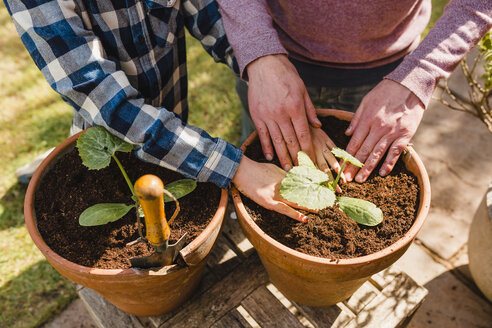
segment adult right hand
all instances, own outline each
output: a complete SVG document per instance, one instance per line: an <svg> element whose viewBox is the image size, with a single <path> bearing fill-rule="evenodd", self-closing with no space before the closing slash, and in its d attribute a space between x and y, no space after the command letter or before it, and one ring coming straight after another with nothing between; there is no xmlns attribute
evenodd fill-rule
<svg viewBox="0 0 492 328"><path fill-rule="evenodd" d="M287 173L274 164L266 163L259 163L250 159L243 155L239 166L232 180L237 189L243 194L264 208L278 212L303 223L307 223L307 216L303 214L291 207L296 205L287 201L280 196L280 183Z"/></svg>
<svg viewBox="0 0 492 328"><path fill-rule="evenodd" d="M265 157L268 161L273 158L273 147L274 147L282 167L288 172L293 164L297 164L297 154L301 149L308 154L314 162L316 159L313 147L309 124L315 127L320 127L321 123L317 118L316 113L303 82L294 66L290 62L285 54L263 56L250 63L247 67L249 82L248 100L252 119L257 129Z"/></svg>

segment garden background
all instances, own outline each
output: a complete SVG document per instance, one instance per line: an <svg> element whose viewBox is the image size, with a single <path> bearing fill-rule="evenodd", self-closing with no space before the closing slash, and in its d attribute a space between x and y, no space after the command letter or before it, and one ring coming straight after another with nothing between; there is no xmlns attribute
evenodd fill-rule
<svg viewBox="0 0 492 328"><path fill-rule="evenodd" d="M68 136L73 110L51 89L23 46L3 2L0 6L0 327L38 327L61 311L77 296L71 283L59 275L44 258L32 242L24 223L23 209L24 195L27 187L18 183L14 174L16 169L32 161L36 156L57 145ZM197 41L187 36L189 83L190 123L204 129L214 136L223 138L237 145L240 137L240 104L235 92L235 77L226 66L217 64L205 53ZM433 0L432 18L427 30L431 27L442 13L446 0Z"/></svg>

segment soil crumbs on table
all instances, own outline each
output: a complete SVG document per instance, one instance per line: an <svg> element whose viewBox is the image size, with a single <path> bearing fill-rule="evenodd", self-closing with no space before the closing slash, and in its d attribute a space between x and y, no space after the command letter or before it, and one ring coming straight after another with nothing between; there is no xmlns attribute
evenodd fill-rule
<svg viewBox="0 0 492 328"><path fill-rule="evenodd" d="M379 165L374 171L366 182L362 184L352 182L345 184L340 184L343 196L359 198L375 203L383 212L383 222L377 226L371 227L358 224L341 211L337 206L327 208L316 214L308 214L308 223L300 223L288 217L275 212L264 209L245 197L241 197L248 212L263 231L279 242L293 249L307 254L334 260L364 256L378 251L392 244L402 237L410 228L415 220L419 201L419 189L416 177L406 169L403 161L399 159L393 171L386 177L378 176ZM332 117L321 118L325 131L337 146L345 149L350 139L343 134L349 123ZM266 162L262 153L260 144L257 139L246 151L246 155L256 160ZM274 159L274 163L278 165L278 159Z"/></svg>
<svg viewBox="0 0 492 328"><path fill-rule="evenodd" d="M136 240L139 236L135 210L133 208L123 219L100 226L90 227L79 226L78 219L81 213L90 206L100 203L119 203L132 204L131 191L113 159L108 167L98 171L90 170L83 166L77 150L74 149L57 162L45 176L35 195L35 209L38 221L38 228L44 240L53 251L72 262L85 266L107 269L121 269L131 267L129 258L150 255L154 249L144 241L128 247L129 242ZM184 233L188 232L187 243L191 242L208 225L216 211L220 200L221 190L211 183L199 183L193 192L179 200L180 212L171 227L170 243L177 241ZM183 178L180 174L152 164L142 162L129 153L117 153L118 157L133 183L142 175L153 174L161 178L165 184ZM166 218L170 218L175 209L175 203L165 203ZM146 231L142 226L144 236Z"/></svg>

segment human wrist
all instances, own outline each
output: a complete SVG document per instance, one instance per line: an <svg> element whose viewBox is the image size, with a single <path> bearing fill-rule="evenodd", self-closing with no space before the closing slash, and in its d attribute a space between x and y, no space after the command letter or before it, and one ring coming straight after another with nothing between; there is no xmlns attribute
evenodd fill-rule
<svg viewBox="0 0 492 328"><path fill-rule="evenodd" d="M248 168L255 162L249 158L245 155L243 154L240 161L235 173L233 177L232 178L232 183L237 186L242 182L245 176L247 177L251 172L248 174L249 169Z"/></svg>
<svg viewBox="0 0 492 328"><path fill-rule="evenodd" d="M282 64L286 60L288 61L287 55L283 54L271 54L263 56L257 58L251 62L246 66L246 71L250 80L257 77L265 68L270 68L274 65Z"/></svg>

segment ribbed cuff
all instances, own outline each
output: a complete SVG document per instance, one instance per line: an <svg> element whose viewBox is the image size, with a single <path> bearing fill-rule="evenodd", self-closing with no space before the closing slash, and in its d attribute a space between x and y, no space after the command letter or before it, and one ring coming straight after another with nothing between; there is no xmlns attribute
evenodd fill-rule
<svg viewBox="0 0 492 328"><path fill-rule="evenodd" d="M425 64L422 60L422 62L410 60L405 60L392 72L383 78L391 80L399 83L407 88L417 96L421 101L425 108L427 107L437 84L437 79L431 74L430 74L428 69L424 68Z"/></svg>
<svg viewBox="0 0 492 328"><path fill-rule="evenodd" d="M246 43L239 44L233 47L240 71L240 76L243 80L247 81L248 79L246 69L247 65L256 59L267 55L282 54L288 55L286 50L280 42L277 35L270 33L266 34L258 35L250 39L250 42Z"/></svg>

